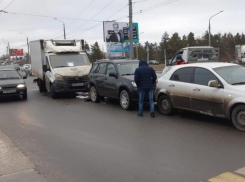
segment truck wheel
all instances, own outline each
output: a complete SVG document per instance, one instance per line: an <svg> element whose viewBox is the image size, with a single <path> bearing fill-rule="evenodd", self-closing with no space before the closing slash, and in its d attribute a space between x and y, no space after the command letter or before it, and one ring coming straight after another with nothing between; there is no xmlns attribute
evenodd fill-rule
<svg viewBox="0 0 245 182"><path fill-rule="evenodd" d="M27 94L23 94L25 95L22 95L22 99L25 100L27 100Z"/></svg>
<svg viewBox="0 0 245 182"><path fill-rule="evenodd" d="M120 94L120 99L119 97L120 101L120 105L123 110L127 110L131 109L132 104L130 103L132 102L128 91L126 90L122 90Z"/></svg>
<svg viewBox="0 0 245 182"><path fill-rule="evenodd" d="M245 105L240 105L236 107L235 108L232 112L232 118L231 116L232 122L235 128L239 130L244 132L245 130Z"/></svg>
<svg viewBox="0 0 245 182"><path fill-rule="evenodd" d="M51 83L51 95L53 99L57 99L57 97L58 97L56 92L55 91L54 87Z"/></svg>

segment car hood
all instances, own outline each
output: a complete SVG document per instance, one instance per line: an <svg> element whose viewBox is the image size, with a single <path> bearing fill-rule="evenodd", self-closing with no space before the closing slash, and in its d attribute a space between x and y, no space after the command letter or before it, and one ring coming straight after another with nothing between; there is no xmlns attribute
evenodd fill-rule
<svg viewBox="0 0 245 182"><path fill-rule="evenodd" d="M121 77L124 78L128 80L134 81L134 75L126 75Z"/></svg>
<svg viewBox="0 0 245 182"><path fill-rule="evenodd" d="M12 79L10 80L0 80L0 86L12 85L23 84L24 83L23 79Z"/></svg>
<svg viewBox="0 0 245 182"><path fill-rule="evenodd" d="M235 89L237 91L243 92L244 94L245 86L245 85L235 85L231 87L233 87L233 89Z"/></svg>
<svg viewBox="0 0 245 182"><path fill-rule="evenodd" d="M85 65L87 66L82 66L70 67L54 68L53 71L57 74L59 74L63 76L81 76L88 75L90 71L91 67L90 65Z"/></svg>

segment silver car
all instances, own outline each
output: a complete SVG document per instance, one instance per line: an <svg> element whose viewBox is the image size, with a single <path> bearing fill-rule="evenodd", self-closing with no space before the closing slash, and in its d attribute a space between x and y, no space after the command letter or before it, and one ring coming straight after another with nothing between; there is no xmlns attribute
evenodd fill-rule
<svg viewBox="0 0 245 182"><path fill-rule="evenodd" d="M240 131L245 131L245 68L236 64L224 63L198 63L196 64L191 64L187 65L175 66L159 79L155 93L155 97L158 103L159 111L163 114L168 115L172 114L173 109L182 109L197 112L208 115L217 117L226 118L232 121L233 125Z"/></svg>

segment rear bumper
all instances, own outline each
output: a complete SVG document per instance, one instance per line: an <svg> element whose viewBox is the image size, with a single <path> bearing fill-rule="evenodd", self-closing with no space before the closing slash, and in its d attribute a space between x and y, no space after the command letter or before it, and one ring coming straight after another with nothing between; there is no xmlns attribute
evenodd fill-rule
<svg viewBox="0 0 245 182"><path fill-rule="evenodd" d="M55 89L55 92L58 93L68 93L83 92L87 92L88 90L88 84L86 81L83 86L75 87L72 86L68 83L64 81L54 81L53 85Z"/></svg>

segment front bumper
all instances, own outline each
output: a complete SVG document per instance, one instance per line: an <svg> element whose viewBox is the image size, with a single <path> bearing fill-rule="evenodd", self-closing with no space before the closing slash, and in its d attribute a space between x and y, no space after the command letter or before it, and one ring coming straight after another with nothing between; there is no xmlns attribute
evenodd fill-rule
<svg viewBox="0 0 245 182"><path fill-rule="evenodd" d="M1 89L0 92L0 97L17 96L24 95L28 94L27 93L27 89L25 88L22 89ZM15 92L11 93L3 93L4 91L8 91L9 90L17 90Z"/></svg>
<svg viewBox="0 0 245 182"><path fill-rule="evenodd" d="M88 82L82 83L85 85L81 86L72 86L72 83L68 83L64 81L54 81L53 85L55 89L55 92L58 93L68 93L83 92L87 92L88 90Z"/></svg>

